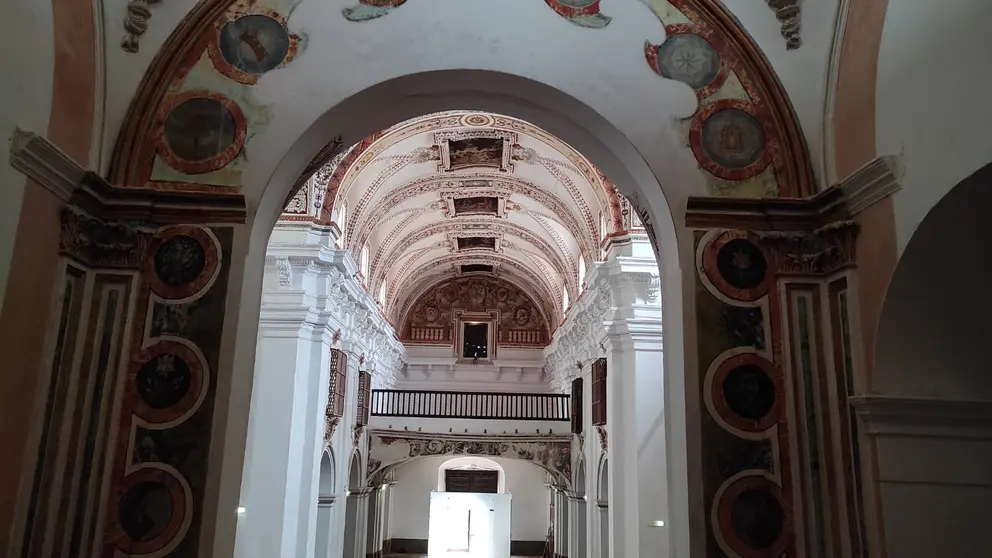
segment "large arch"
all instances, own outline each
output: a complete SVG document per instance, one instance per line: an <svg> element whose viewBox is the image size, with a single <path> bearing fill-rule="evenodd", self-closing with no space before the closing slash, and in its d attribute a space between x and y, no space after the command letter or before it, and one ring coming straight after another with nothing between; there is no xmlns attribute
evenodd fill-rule
<svg viewBox="0 0 992 558"><path fill-rule="evenodd" d="M988 318L992 313L992 300L986 294L992 279L992 268L977 251L992 241L992 232L987 225L988 211L992 204L992 164L989 164L960 183L931 210L912 237L897 266L888 289L878 329L874 390L887 395L967 400L992 400L992 379L987 372Z"/></svg>
<svg viewBox="0 0 992 558"><path fill-rule="evenodd" d="M684 338L692 338L692 319L679 323L677 316L683 316L683 283L693 273L689 246L691 239L676 232L684 196L675 196L672 211L656 176L665 176L665 154L653 148L643 154L617 127L590 107L563 92L535 81L503 73L466 70L451 70L409 75L379 84L349 98L325 113L296 141L270 178L269 185L252 213L248 234L237 239L246 249L234 251L243 255L245 268L237 310L228 311L231 328L237 311L235 345L250 346L256 338L264 256L268 237L297 178L314 156L334 138L341 136L344 145L419 115L458 108L506 114L532 123L568 142L600 169L636 207L656 247L661 277L662 302L666 315L675 318L664 339L667 442L671 448L686 448L687 419L699 405L685 398L685 373L695 356L682 350ZM236 375L224 379L218 406L222 419L225 461L220 469L210 473L219 486L218 500L221 508L237 498L249 409L244 394L250 392L251 378L247 375ZM669 452L669 491L671 515L673 553L689 547L689 456L681 449ZM214 552L222 555L228 540L234 540L235 524L208 508L205 513L218 518L211 538ZM254 353L242 350L234 356L233 370L254 369Z"/></svg>

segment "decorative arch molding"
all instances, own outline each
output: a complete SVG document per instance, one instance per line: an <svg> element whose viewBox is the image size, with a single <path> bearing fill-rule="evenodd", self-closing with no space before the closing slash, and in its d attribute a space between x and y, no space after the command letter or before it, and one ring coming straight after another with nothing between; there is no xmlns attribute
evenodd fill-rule
<svg viewBox="0 0 992 558"><path fill-rule="evenodd" d="M563 299L559 292L560 286L547 277L540 278L532 271L515 260L499 254L494 255L486 254L484 260L497 262L504 266L511 268L535 285L542 285L546 295L543 299L552 301L560 308ZM450 254L429 262L417 268L400 281L396 281L398 292L402 292L402 288L407 279L411 279L422 273L441 267L458 263L468 262L463 255L455 254ZM401 314L405 314L408 306L413 301L409 299L404 299ZM549 316L560 317L560 312L553 311L548 313Z"/></svg>
<svg viewBox="0 0 992 558"><path fill-rule="evenodd" d="M381 272L380 263L384 261L390 262L401 255L414 244L434 236L458 233L468 236L475 230L516 237L538 248L547 260L551 262L557 272L571 288L576 288L574 276L578 273L577 264L567 252L561 254L549 243L518 224L491 218L487 219L474 217L466 219L455 218L438 223L432 223L408 232L399 243L392 245L383 243L378 250L371 266L372 276L376 276Z"/></svg>
<svg viewBox="0 0 992 558"><path fill-rule="evenodd" d="M370 462L378 465L369 477L374 480L380 478L396 466L412 459L429 456L484 456L523 460L531 462L545 470L567 487L571 484L571 435L482 435L436 434L377 429L370 432Z"/></svg>
<svg viewBox="0 0 992 558"><path fill-rule="evenodd" d="M490 190L496 195L510 195L517 194L535 201L547 208L559 219L562 225L576 238L584 257L594 261L598 244L598 227L589 228L588 222L584 233L580 223L575 218L572 211L561 198L540 188L535 184L521 177L500 175L484 172L460 173L457 178L435 175L419 178L399 187L374 205L357 226L355 236L349 239L349 247L359 246L367 240L372 228L371 224L379 222L388 215L390 210L402 201L422 194L440 192L447 190L459 191L476 188ZM623 224L619 197L615 204L611 201L611 215L615 224ZM467 186L478 182L484 182L479 186Z"/></svg>
<svg viewBox="0 0 992 558"><path fill-rule="evenodd" d="M326 189L323 213L329 220L338 197L347 192L351 185L364 168L371 164L388 148L410 137L427 132L463 127L459 112L449 112L400 124L390 129L366 138L352 149L335 170ZM619 205L618 194L611 184L604 182L602 173L580 154L555 136L526 122L504 115L493 115L493 128L504 129L531 136L552 147L570 163L576 172L584 177L594 187L598 197L609 205ZM596 222L586 204L569 180L566 187L591 231L595 230ZM361 214L374 192L366 192L353 211L356 215ZM345 238L351 239L354 229L350 225L345 234ZM622 227L622 223L616 221L614 226Z"/></svg>
<svg viewBox="0 0 992 558"><path fill-rule="evenodd" d="M403 315L403 320L397 324L400 338L406 342L441 341L445 342L457 339L457 316L460 311L477 314L494 312L494 325L495 331L491 331L498 346L545 346L550 340L552 328L544 313L527 291L501 278L484 275L472 275L447 279L436 283L421 292Z"/></svg>
<svg viewBox="0 0 992 558"><path fill-rule="evenodd" d="M230 186L178 181L163 184L149 179L148 170L154 160L157 142L156 129L161 126L161 110L194 63L207 53L217 27L228 20L238 4L233 0L204 0L196 5L170 36L146 72L126 113L123 126L117 138L108 172L111 183L127 187L147 187L177 191L205 191L230 193ZM801 128L784 88L758 46L725 7L717 0L669 0L670 4L688 21L691 33L701 33L713 39L723 57L748 91L748 100L755 108L756 116L774 139L770 156L775 172L776 195L786 197L808 196L816 192L812 169ZM372 160L385 133L379 132L360 141L332 174L323 202L321 221L328 221L338 193L357 167L356 162ZM587 160L542 130L529 126L537 137L549 138L551 145L560 145L568 158L595 184L601 184L608 199L615 195L598 177L598 173ZM645 52L652 67L657 69L657 45L647 44ZM660 9L655 13L666 26L684 24L666 20L664 10ZM500 116L515 127L521 124L515 120ZM702 106L699 114L707 113Z"/></svg>

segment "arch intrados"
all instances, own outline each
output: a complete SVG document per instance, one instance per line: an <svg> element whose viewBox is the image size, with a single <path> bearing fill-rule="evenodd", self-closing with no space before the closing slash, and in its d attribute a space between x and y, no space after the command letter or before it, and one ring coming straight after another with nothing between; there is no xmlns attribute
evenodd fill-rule
<svg viewBox="0 0 992 558"><path fill-rule="evenodd" d="M320 150L339 135L344 146L353 145L376 132L421 115L454 109L482 111L507 115L529 122L553 135L568 141L569 145L589 160L626 195L635 184L646 193L653 187L664 191L664 187L635 147L615 126L586 104L559 90L531 79L501 72L482 70L438 70L407 75L378 83L345 99L320 116L293 144L274 171L253 215L252 244L264 245L296 180ZM676 251L675 229L669 206L666 213L653 216L660 249Z"/></svg>
<svg viewBox="0 0 992 558"><path fill-rule="evenodd" d="M597 476L597 498L601 501L608 501L609 495L608 472L609 463L608 458L604 453L600 461Z"/></svg>
<svg viewBox="0 0 992 558"><path fill-rule="evenodd" d="M580 495L585 495L586 479L586 470L585 459L580 458L576 465L573 490Z"/></svg>
<svg viewBox="0 0 992 558"><path fill-rule="evenodd" d="M560 198L551 192L542 190L535 184L516 176L511 177L501 176L490 173L473 173L470 178L490 179L496 182L516 182L526 187L531 193L515 192L504 186L494 185L493 190L509 192L531 200L548 209L561 220L560 225L574 237L583 256L592 261L598 259L592 248L596 243L596 231L589 231L576 220L572 212ZM408 182L377 202L365 212L362 221L356 226L354 238L346 240L349 251L368 240L374 227L371 225L387 215L398 199L412 191L423 188L423 194L432 193L446 189L441 183L448 181L447 177L431 176L416 179ZM334 211L339 209L336 203ZM424 185L430 185L429 190Z"/></svg>
<svg viewBox="0 0 992 558"><path fill-rule="evenodd" d="M420 130L403 135L405 129L391 129L405 122L411 126L416 123L407 119L393 125L371 134L355 145L360 145L357 156L371 149L376 148L379 143L386 141L392 142L383 151L404 140L424 132ZM622 216L613 208L619 208L619 201L612 183L599 171L594 180L594 194L600 203L610 210L611 221L616 229L622 228ZM340 182L334 186L333 197L329 200L332 204L321 211L327 215L331 215L340 200L350 194L355 181L365 168L353 174L351 164L359 157L353 157L344 163L347 167L340 176ZM527 122L537 127L537 133L532 136L551 148L566 159L570 159L568 151L584 160L589 161L582 153L561 137L531 122ZM447 109L449 110L431 112L471 112L476 111L487 112L524 120L513 115L475 109ZM572 200L581 212L585 201L573 197ZM332 186L333 174L328 174L328 183L324 185L326 193ZM595 164L591 170L596 171Z"/></svg>
<svg viewBox="0 0 992 558"><path fill-rule="evenodd" d="M447 235L459 232L464 220L453 220L449 222L429 222L414 228L409 228L401 235L394 235L401 238L389 238L378 247L371 264L372 274L377 275L381 270L383 262L395 261L410 250L414 244L433 238L447 238ZM577 272L577 264L567 252L562 253L560 248L539 235L518 224L510 222L499 222L497 230L506 236L510 236L532 245L540 251L553 267L554 272L561 276L563 281L572 288L577 288L572 274ZM422 238L418 237L433 230L432 234Z"/></svg>
<svg viewBox="0 0 992 558"><path fill-rule="evenodd" d="M335 476L335 464L333 452L327 448L322 454L319 471L318 496L330 496L334 494Z"/></svg>
<svg viewBox="0 0 992 558"><path fill-rule="evenodd" d="M363 488L362 484L363 482L361 466L361 455L356 451L352 456L349 471L348 485L350 489L359 489Z"/></svg>

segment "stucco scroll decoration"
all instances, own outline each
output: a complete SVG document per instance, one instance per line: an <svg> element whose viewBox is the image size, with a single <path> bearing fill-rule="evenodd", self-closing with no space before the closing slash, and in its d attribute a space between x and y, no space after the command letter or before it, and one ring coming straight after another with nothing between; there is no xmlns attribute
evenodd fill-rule
<svg viewBox="0 0 992 558"><path fill-rule="evenodd" d="M606 427L602 425L597 425L596 429L599 439L600 447L603 452L606 452L608 448L608 435Z"/></svg>
<svg viewBox="0 0 992 558"><path fill-rule="evenodd" d="M766 0L767 3L774 12L777 18L781 23L781 34L785 38L787 50L794 50L802 46L802 39L800 35L801 23L801 9L800 4L801 0Z"/></svg>
<svg viewBox="0 0 992 558"><path fill-rule="evenodd" d="M126 52L133 54L139 52L139 38L147 31L148 25L148 21L151 16L151 5L157 4L162 0L131 0L126 7L126 12L123 23L126 33L124 38L121 43L121 48Z"/></svg>

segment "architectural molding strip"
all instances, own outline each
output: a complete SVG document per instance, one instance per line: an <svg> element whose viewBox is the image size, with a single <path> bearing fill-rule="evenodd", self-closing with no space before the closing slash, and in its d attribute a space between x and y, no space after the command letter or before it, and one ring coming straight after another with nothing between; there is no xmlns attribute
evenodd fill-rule
<svg viewBox="0 0 992 558"><path fill-rule="evenodd" d="M11 166L39 184L64 202L68 202L83 180L86 170L47 139L32 132L15 128L11 142L9 161Z"/></svg>
<svg viewBox="0 0 992 558"><path fill-rule="evenodd" d="M244 196L238 193L188 192L158 190L146 188L123 188L114 186L94 172L86 169L67 155L49 140L32 132L16 129L11 145L10 156L11 165L62 200L97 218L113 220L151 221L161 224L200 222L207 223L244 223L248 217Z"/></svg>
<svg viewBox="0 0 992 558"><path fill-rule="evenodd" d="M864 426L864 431L870 436L907 436L952 439L992 440L992 401L975 401L865 395L851 397L849 401Z"/></svg>
<svg viewBox="0 0 992 558"><path fill-rule="evenodd" d="M897 156L884 156L872 160L841 182L824 190L809 198L783 198L779 197L749 198L714 197L692 196L687 200L686 225L692 228L732 228L750 230L788 230L799 231L819 229L833 222L848 220L875 203L891 195L900 189L896 172L898 161Z"/></svg>

